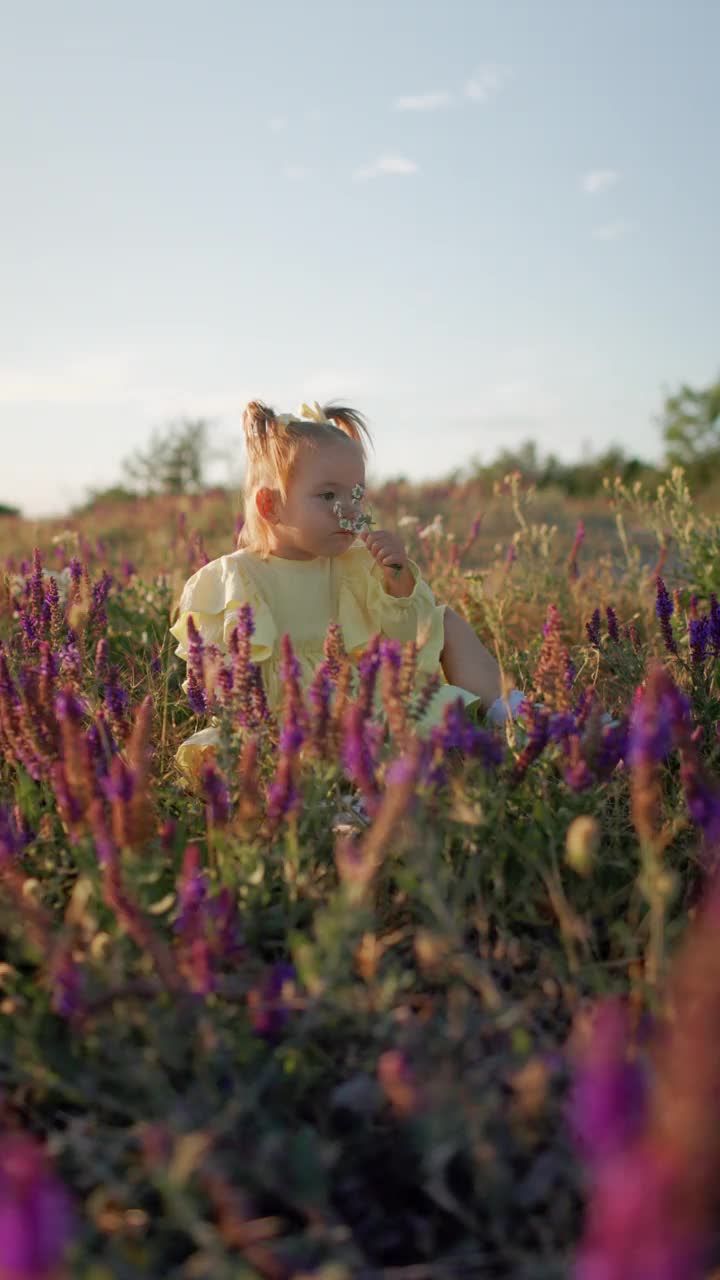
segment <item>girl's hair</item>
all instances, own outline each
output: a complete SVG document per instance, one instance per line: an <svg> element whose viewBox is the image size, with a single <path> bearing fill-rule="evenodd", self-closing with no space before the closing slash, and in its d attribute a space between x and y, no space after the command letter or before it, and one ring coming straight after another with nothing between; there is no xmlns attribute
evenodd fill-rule
<svg viewBox="0 0 720 1280"><path fill-rule="evenodd" d="M270 550L269 526L257 510L255 498L259 489L266 486L278 490L285 502L296 459L301 449L307 446L317 448L323 444L337 443L338 439L350 438L360 446L363 458L367 457L365 446L371 439L364 417L360 412L347 406L330 404L320 407L325 421L297 419L280 420L273 409L258 400L248 403L243 416L247 461L243 495L244 505L244 523L237 540L237 547L254 551L266 559Z"/></svg>

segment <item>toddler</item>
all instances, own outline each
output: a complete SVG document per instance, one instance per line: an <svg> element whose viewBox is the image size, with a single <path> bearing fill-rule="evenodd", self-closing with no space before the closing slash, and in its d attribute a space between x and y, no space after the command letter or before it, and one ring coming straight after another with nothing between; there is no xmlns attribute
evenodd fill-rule
<svg viewBox="0 0 720 1280"><path fill-rule="evenodd" d="M202 567L185 584L172 634L178 640L177 655L187 660L187 628L190 615L203 638L226 651L239 607L247 601L255 613L251 660L260 666L270 709L277 710L281 704L280 641L288 633L307 684L322 659L327 627L333 621L339 623L349 658L356 663L374 634L418 644L417 684L438 671L443 681L420 724L420 730L441 720L445 706L461 697L466 705L503 714L498 665L467 622L451 608L438 604L396 532L370 528L370 517L359 507L364 495L367 429L363 416L351 407L303 405L298 414L278 414L258 400L248 404L243 421L246 442L245 521L236 550ZM180 747L177 759L182 771L194 772L201 754L217 742L217 730L211 727L198 731Z"/></svg>

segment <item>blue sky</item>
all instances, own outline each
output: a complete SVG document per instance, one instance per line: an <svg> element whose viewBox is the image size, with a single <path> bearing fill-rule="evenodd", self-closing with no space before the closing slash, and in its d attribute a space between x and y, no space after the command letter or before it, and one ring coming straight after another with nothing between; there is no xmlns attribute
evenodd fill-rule
<svg viewBox="0 0 720 1280"><path fill-rule="evenodd" d="M714 0L364 0L66 0L0 0L0 157L3 178L0 205L0 501L15 501L30 515L64 510L87 490L117 480L122 458L180 415L208 415L234 457L214 474L232 481L241 469L240 426L243 404L257 395L284 411L309 398L343 397L368 413L375 438L374 475L434 476L529 438L569 459L616 442L647 456L658 455L661 398L681 381L707 385L719 372L717 287L720 280L717 57L720 7Z"/></svg>

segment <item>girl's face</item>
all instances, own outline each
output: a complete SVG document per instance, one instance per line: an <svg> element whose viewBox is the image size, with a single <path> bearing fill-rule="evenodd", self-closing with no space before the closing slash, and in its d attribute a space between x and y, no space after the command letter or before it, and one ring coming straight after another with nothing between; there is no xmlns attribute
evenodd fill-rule
<svg viewBox="0 0 720 1280"><path fill-rule="evenodd" d="M364 492L365 470L361 448L353 441L348 439L314 448L303 448L298 455L289 485L287 501L279 507L273 528L279 545L275 554L289 558L303 559L319 556L338 556L348 549L357 534L341 529L336 507L339 502L345 516L353 516L360 507L356 501L359 485Z"/></svg>

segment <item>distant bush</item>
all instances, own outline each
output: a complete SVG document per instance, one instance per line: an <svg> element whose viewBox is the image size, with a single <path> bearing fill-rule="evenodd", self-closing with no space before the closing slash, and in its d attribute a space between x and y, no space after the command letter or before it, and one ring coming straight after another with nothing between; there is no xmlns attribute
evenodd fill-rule
<svg viewBox="0 0 720 1280"><path fill-rule="evenodd" d="M99 507L114 504L118 504L136 500L138 496L136 492L121 484L117 484L104 489L90 489L84 502L73 508L73 514L80 515L94 511Z"/></svg>
<svg viewBox="0 0 720 1280"><path fill-rule="evenodd" d="M469 478L474 481L485 481L489 487L510 473L519 472L525 481L532 484L539 490L557 489L570 497L591 497L602 492L604 476L617 474L625 484L633 484L637 479L649 484L661 480L664 471L634 456L629 457L617 446L577 463L564 463L553 454L541 455L535 442L530 439L514 449L503 450L491 463L483 464L478 461L472 463L469 470Z"/></svg>
<svg viewBox="0 0 720 1280"><path fill-rule="evenodd" d="M7 516L16 517L21 515L20 509L11 505L0 503L0 516Z"/></svg>

